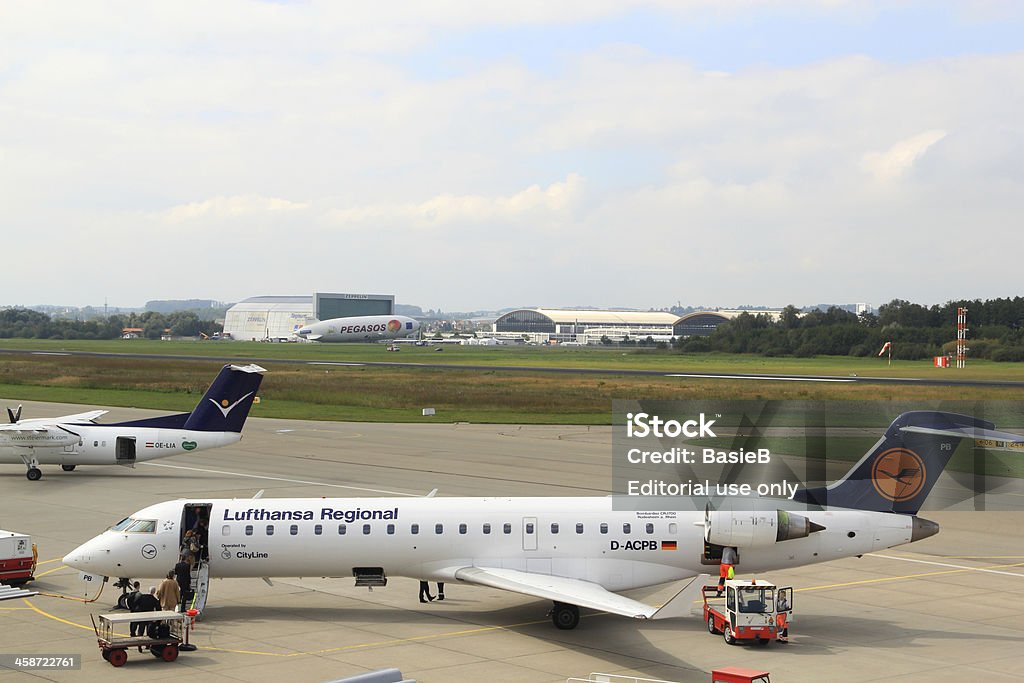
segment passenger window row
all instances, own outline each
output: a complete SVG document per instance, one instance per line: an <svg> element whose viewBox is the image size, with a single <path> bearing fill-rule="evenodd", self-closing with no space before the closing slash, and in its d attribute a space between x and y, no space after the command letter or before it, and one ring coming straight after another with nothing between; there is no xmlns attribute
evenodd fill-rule
<svg viewBox="0 0 1024 683"><path fill-rule="evenodd" d="M643 525L643 532L647 534L655 534L655 526L652 522ZM372 531L371 523L361 524L361 531L363 535L370 535ZM481 530L484 535L490 535L492 531L492 524L483 522ZM316 524L313 528L313 534L317 536L323 535L324 529L323 524ZM299 525L291 524L288 528L288 533L293 536L299 535ZM344 523L338 525L337 531L338 535L346 535L348 531L348 525ZM253 524L245 525L244 533L247 537L254 535L255 529ZM504 523L501 528L504 535L510 535L512 531L512 523ZM468 525L461 522L458 526L458 534L463 535L468 534ZM396 525L390 522L385 528L387 534L393 536L396 532ZM632 534L632 527L630 523L622 523L622 534ZM267 524L265 530L267 537L275 534L275 524ZM420 525L414 522L410 527L410 533L417 536L420 532ZM434 533L441 536L444 532L444 525L438 522L434 527ZM599 526L599 532L604 535L609 534L609 525L602 522ZM585 531L585 525L581 523L575 523L575 533L582 535ZM560 530L559 523L553 522L550 526L550 534L558 534ZM535 534L535 528L533 523L527 523L524 530L528 534ZM668 524L668 533L673 534L677 533L677 526L674 522ZM222 532L224 536L230 535L230 525L224 525Z"/></svg>

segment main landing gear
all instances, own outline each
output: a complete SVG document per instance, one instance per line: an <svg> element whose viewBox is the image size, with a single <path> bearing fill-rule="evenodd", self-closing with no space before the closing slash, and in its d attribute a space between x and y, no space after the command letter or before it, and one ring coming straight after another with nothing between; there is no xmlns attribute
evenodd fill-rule
<svg viewBox="0 0 1024 683"><path fill-rule="evenodd" d="M27 449L28 454L19 453L20 456L27 468L26 475L27 479L31 481L38 481L42 476L42 472L39 468L39 463L32 447Z"/></svg>
<svg viewBox="0 0 1024 683"><path fill-rule="evenodd" d="M575 628L578 624L580 620L579 608L575 605L555 601L552 609L549 614L555 627L561 630L570 630Z"/></svg>

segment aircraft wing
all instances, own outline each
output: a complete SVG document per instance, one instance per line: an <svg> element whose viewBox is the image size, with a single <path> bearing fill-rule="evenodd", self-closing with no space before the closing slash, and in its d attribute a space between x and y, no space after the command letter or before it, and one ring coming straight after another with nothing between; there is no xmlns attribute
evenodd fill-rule
<svg viewBox="0 0 1024 683"><path fill-rule="evenodd" d="M95 410L86 412L52 418L35 418L20 420L17 424L33 428L37 425L46 426L51 426L58 423L72 423L93 422L110 411L104 410Z"/></svg>
<svg viewBox="0 0 1024 683"><path fill-rule="evenodd" d="M38 423L34 424L27 421L23 421L19 423L9 424L0 424L0 431L4 431L20 433L44 433L50 431L50 426L42 423Z"/></svg>
<svg viewBox="0 0 1024 683"><path fill-rule="evenodd" d="M563 577L530 573L511 569L467 567L455 571L456 578L467 583L495 588L639 619L659 619L689 615L692 602L698 595L707 575L699 575L659 609L611 592L592 582Z"/></svg>

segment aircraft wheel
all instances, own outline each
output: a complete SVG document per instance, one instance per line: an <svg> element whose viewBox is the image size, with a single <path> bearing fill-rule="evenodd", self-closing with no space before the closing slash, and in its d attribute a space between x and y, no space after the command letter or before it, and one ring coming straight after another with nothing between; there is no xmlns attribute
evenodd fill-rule
<svg viewBox="0 0 1024 683"><path fill-rule="evenodd" d="M41 470L35 467L30 467L26 473L26 477L31 481L37 481L41 479L42 475Z"/></svg>
<svg viewBox="0 0 1024 683"><path fill-rule="evenodd" d="M714 616L709 614L707 622L707 628L709 633L714 634L719 633L715 627Z"/></svg>
<svg viewBox="0 0 1024 683"><path fill-rule="evenodd" d="M76 466L75 464L65 464L61 466L63 470L63 471L70 472L75 470Z"/></svg>
<svg viewBox="0 0 1024 683"><path fill-rule="evenodd" d="M577 606L569 604L556 602L551 613L552 620L555 627L561 630L570 630L575 628L578 624L580 619L579 610Z"/></svg>
<svg viewBox="0 0 1024 683"><path fill-rule="evenodd" d="M730 645L735 645L737 641L731 629L731 626L727 624L724 626L723 633L723 637L726 643Z"/></svg>
<svg viewBox="0 0 1024 683"><path fill-rule="evenodd" d="M170 644L163 647L162 657L164 661L168 662L172 662L176 660L178 656L178 648L175 644Z"/></svg>
<svg viewBox="0 0 1024 683"><path fill-rule="evenodd" d="M128 656L125 649L117 648L109 651L108 660L112 666L117 667L123 666L127 660Z"/></svg>

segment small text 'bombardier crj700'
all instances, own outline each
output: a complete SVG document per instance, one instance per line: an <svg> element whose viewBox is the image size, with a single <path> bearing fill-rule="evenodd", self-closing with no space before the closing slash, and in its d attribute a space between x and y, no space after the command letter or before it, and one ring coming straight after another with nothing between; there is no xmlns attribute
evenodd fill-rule
<svg viewBox="0 0 1024 683"><path fill-rule="evenodd" d="M127 465L177 454L229 445L240 440L242 429L262 380L264 369L256 365L225 365L192 412L112 424L98 424L94 421L109 411L99 410L53 418L20 419L21 407L15 413L8 409L10 424L0 425L0 462L23 462L27 468L26 478L33 481L41 479L40 464L60 465L66 471L72 471L79 465Z"/></svg>
<svg viewBox="0 0 1024 683"><path fill-rule="evenodd" d="M336 318L309 324L294 332L300 339L322 342L364 342L402 338L419 331L420 323L412 318L396 315L375 315L368 316Z"/></svg>
<svg viewBox="0 0 1024 683"><path fill-rule="evenodd" d="M161 502L140 510L63 557L64 564L90 574L119 577L160 577L175 563L182 535L197 517L209 520L207 577L354 577L356 585L383 586L390 575L499 588L554 602L551 616L556 627L569 630L579 623L579 606L634 618L653 619L687 615L698 579L658 609L616 593L622 591L695 577L718 565L723 547L735 547L739 555L737 569L746 573L778 570L855 556L924 539L938 533L939 525L916 515L961 439L983 439L1010 445L1024 443L1024 437L996 430L991 422L948 412L914 411L897 416L883 436L842 479L828 487L797 490L796 501L805 505L799 511L783 508L790 501L760 498L743 510L726 504L703 510L644 512L614 510L612 497L513 498L370 498L198 499Z"/></svg>

